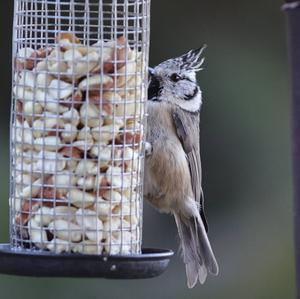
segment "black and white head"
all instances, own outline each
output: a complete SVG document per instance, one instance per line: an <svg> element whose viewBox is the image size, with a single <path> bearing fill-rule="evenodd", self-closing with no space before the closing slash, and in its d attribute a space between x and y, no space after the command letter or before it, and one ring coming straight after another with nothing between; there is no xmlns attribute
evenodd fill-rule
<svg viewBox="0 0 300 299"><path fill-rule="evenodd" d="M149 74L150 78L148 92L148 100L152 101L165 102L176 105L187 111L193 112L199 110L202 102L201 91L197 83L196 76L196 72L197 72L203 69L201 67L205 59L201 55L206 46L206 45L198 49L192 50L185 54L176 58L167 60L161 63L153 69L150 69Z"/></svg>

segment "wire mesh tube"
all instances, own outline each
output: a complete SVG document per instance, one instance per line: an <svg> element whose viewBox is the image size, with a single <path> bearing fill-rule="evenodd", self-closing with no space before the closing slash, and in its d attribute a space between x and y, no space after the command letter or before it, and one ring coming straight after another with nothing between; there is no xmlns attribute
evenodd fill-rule
<svg viewBox="0 0 300 299"><path fill-rule="evenodd" d="M149 41L149 26L150 0L112 0L108 1L74 0L15 0L13 51L13 87L11 125L11 175L10 198L10 234L12 247L33 250L46 250L57 253L68 252L91 254L133 254L141 252L142 226L142 202L145 114Z"/></svg>

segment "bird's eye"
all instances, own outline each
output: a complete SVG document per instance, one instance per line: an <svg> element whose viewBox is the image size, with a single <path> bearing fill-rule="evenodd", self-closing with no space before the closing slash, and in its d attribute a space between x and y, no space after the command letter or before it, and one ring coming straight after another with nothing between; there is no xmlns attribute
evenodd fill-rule
<svg viewBox="0 0 300 299"><path fill-rule="evenodd" d="M177 82L183 78L179 75L175 73L171 75L170 78L173 82Z"/></svg>

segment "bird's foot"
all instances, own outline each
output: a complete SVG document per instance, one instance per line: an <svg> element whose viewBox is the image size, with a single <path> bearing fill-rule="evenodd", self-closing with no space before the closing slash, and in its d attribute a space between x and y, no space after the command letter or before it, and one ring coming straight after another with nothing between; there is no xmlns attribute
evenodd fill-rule
<svg viewBox="0 0 300 299"><path fill-rule="evenodd" d="M153 150L151 143L147 142L145 142L145 152L146 156L150 156L152 154Z"/></svg>

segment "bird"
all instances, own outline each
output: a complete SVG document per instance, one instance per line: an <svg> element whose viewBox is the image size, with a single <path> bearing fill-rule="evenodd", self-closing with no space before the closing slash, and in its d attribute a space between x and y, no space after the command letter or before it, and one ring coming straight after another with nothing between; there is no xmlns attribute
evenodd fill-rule
<svg viewBox="0 0 300 299"><path fill-rule="evenodd" d="M180 56L165 61L153 68L149 68L147 112L148 114L145 153L144 197L160 212L174 215L180 241L180 247L186 270L188 288L193 288L199 281L202 285L209 274L218 275L219 268L208 237L208 226L204 209L204 197L202 187L202 176L200 152L200 111L202 103L202 92L197 82L196 75L202 68L204 61L203 52L207 45L191 50Z"/></svg>

